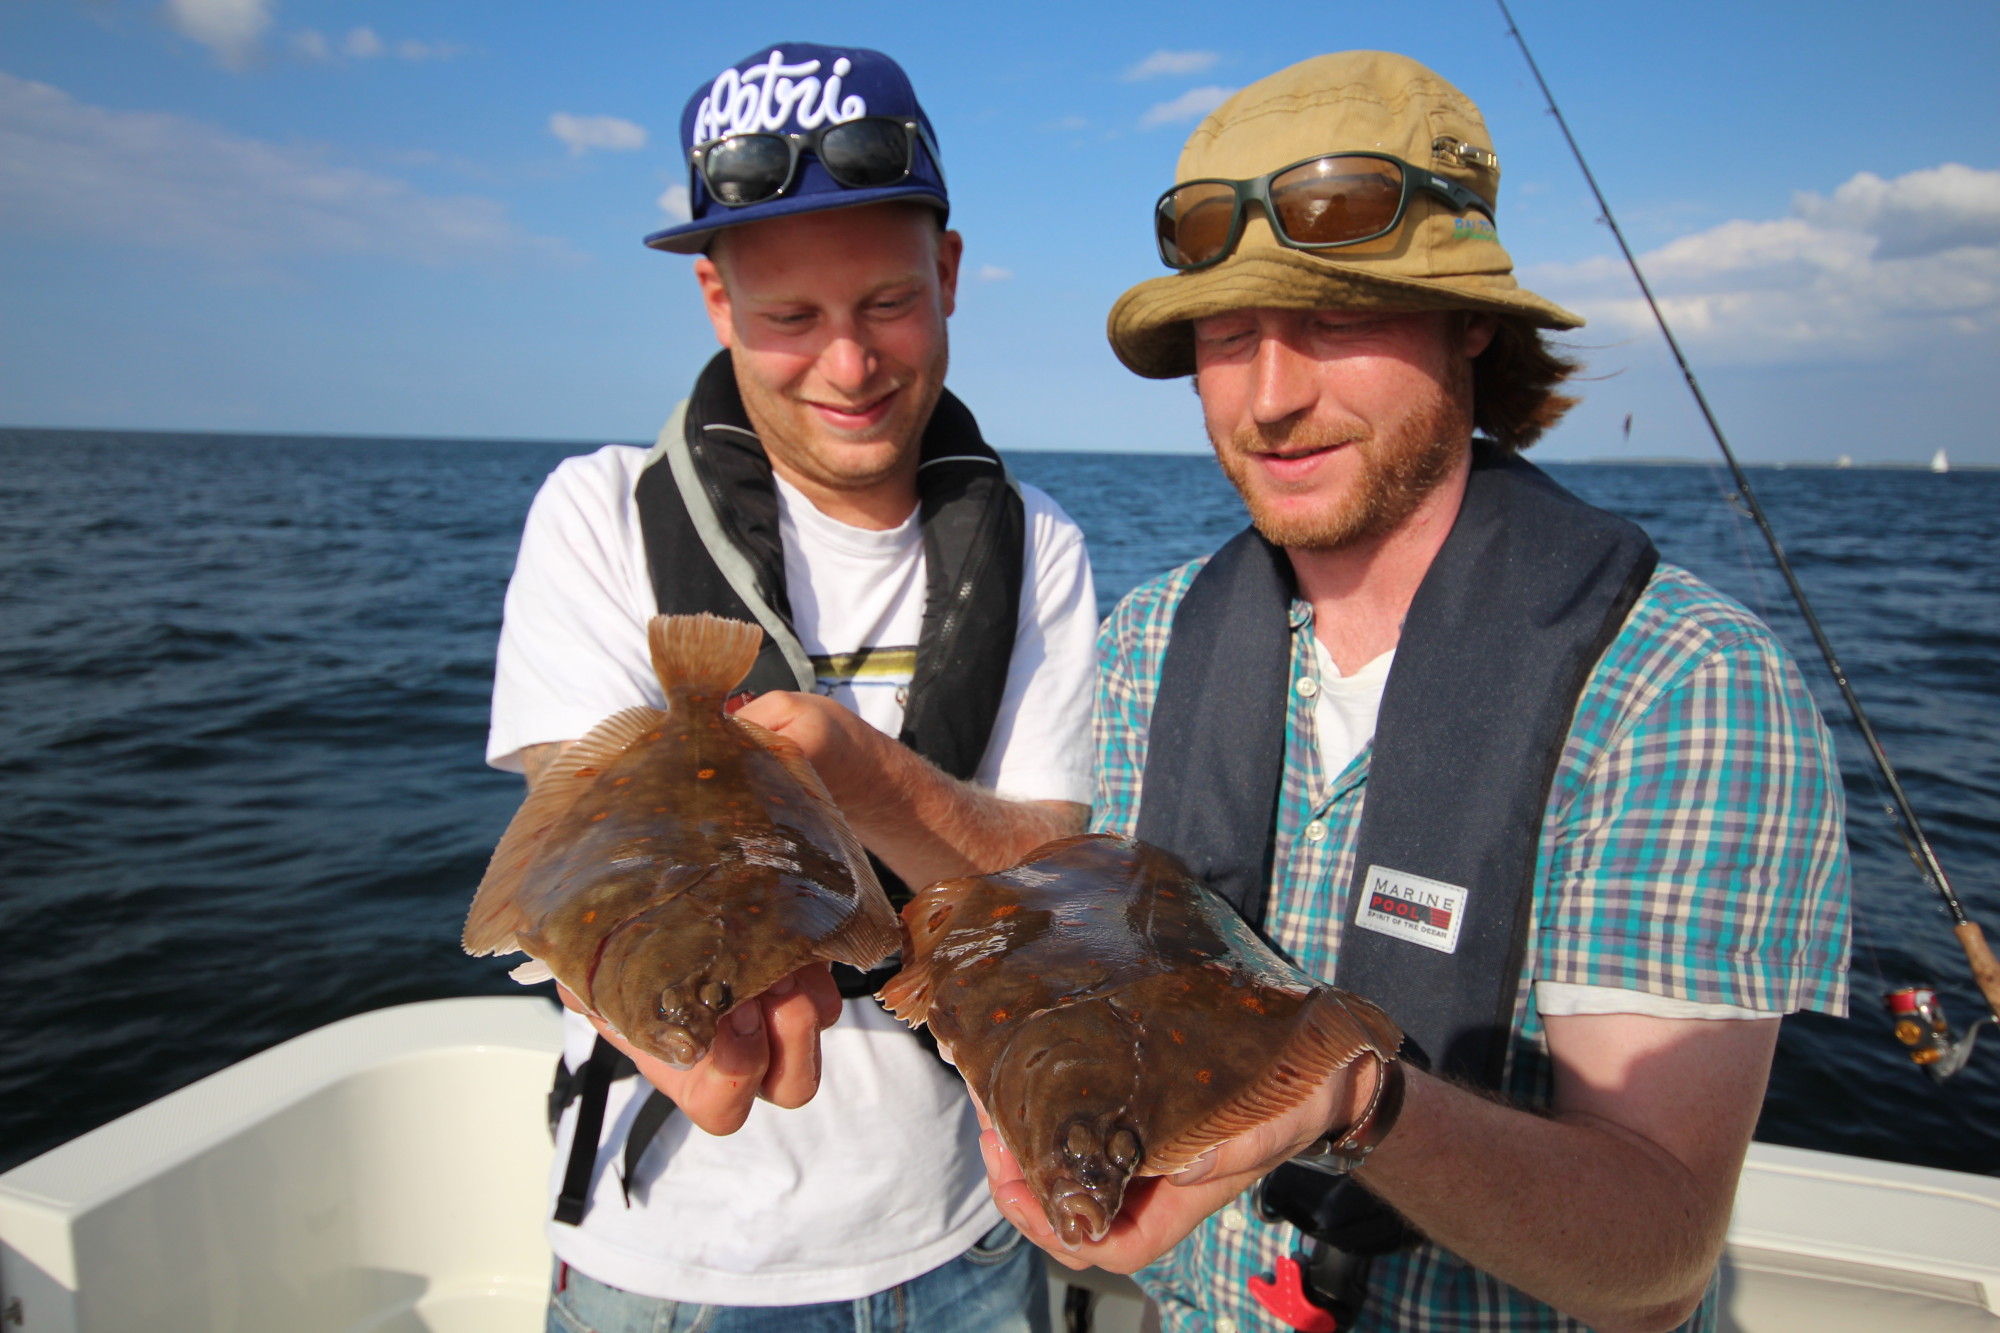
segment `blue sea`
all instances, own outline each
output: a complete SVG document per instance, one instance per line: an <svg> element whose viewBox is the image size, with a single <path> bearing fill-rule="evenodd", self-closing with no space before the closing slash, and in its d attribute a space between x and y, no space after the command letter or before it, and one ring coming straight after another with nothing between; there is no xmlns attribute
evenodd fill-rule
<svg viewBox="0 0 2000 1333"><path fill-rule="evenodd" d="M521 522L538 482L563 457L595 446L504 442L186 435L0 429L0 1153L1 1170L275 1042L360 1011L439 996L518 993L502 960L465 958L456 941L469 894L522 789L481 762L494 639ZM1969 909L2000 937L2000 472L1755 469L1753 480ZM1909 866L1855 732L1724 472L1703 466L1550 465L1564 485L1647 526L1664 552L1766 615L1803 661L1843 750L1858 898L1853 1017L1787 1019L1758 1137L1775 1142L2000 1175L2000 1034L1989 1031L1967 1072L1938 1088L1907 1062L1878 1001L1889 985L1935 983L1960 1024L1982 1012L1938 902ZM1016 453L1009 464L1063 503L1090 537L1103 609L1136 582L1218 544L1243 523L1238 502L1207 457Z"/></svg>

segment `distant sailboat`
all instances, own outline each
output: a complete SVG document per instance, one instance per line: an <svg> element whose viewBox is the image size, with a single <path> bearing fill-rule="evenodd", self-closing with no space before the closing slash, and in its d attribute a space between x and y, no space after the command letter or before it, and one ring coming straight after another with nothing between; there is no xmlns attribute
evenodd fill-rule
<svg viewBox="0 0 2000 1333"><path fill-rule="evenodd" d="M1853 461L1850 455L1846 454L1842 454L1838 456L1836 466L1841 469L1850 469L1853 465Z"/></svg>
<svg viewBox="0 0 2000 1333"><path fill-rule="evenodd" d="M1945 449L1939 448L1935 453L1930 464L1930 470L1934 473L1947 473L1950 469Z"/></svg>

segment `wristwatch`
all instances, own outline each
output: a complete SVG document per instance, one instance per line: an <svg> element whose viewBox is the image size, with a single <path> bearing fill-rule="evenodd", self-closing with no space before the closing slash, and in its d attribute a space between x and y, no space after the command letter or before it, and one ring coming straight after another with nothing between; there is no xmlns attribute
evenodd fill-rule
<svg viewBox="0 0 2000 1333"><path fill-rule="evenodd" d="M1374 1093L1369 1104L1352 1124L1321 1136L1291 1158L1291 1162L1332 1175L1344 1175L1358 1168L1394 1127L1404 1101L1405 1081L1402 1063L1393 1057L1382 1059L1378 1057L1380 1068Z"/></svg>

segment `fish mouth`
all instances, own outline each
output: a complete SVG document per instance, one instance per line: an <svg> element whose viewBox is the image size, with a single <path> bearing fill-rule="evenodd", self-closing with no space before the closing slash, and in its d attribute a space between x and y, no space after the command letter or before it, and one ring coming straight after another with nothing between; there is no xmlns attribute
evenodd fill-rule
<svg viewBox="0 0 2000 1333"><path fill-rule="evenodd" d="M1098 1242L1109 1232L1112 1215L1104 1202L1085 1189L1077 1189L1057 1195L1050 1206L1050 1220L1065 1247L1075 1251L1084 1241Z"/></svg>
<svg viewBox="0 0 2000 1333"><path fill-rule="evenodd" d="M686 1027L675 1024L662 1024L654 1029L652 1035L657 1048L676 1071L690 1069L706 1052L705 1048Z"/></svg>

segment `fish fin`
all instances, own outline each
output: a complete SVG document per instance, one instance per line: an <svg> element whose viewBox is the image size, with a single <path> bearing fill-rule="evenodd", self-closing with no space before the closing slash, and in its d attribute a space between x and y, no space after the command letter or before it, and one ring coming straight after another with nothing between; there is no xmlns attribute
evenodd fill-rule
<svg viewBox="0 0 2000 1333"><path fill-rule="evenodd" d="M636 707L612 715L563 752L534 785L500 839L474 897L463 935L464 950L474 955L516 952L521 947L515 936L532 925L516 898L551 828L570 810L578 798L603 768L665 722L668 714L652 707Z"/></svg>
<svg viewBox="0 0 2000 1333"><path fill-rule="evenodd" d="M647 630L654 669L665 691L685 690L712 697L718 706L752 670L762 645L763 629L756 624L704 614L652 617Z"/></svg>
<svg viewBox="0 0 2000 1333"><path fill-rule="evenodd" d="M533 958L512 969L509 974L512 979L523 985L531 985L553 979L553 973L548 964L540 959Z"/></svg>
<svg viewBox="0 0 2000 1333"><path fill-rule="evenodd" d="M1401 1040L1400 1030L1378 1007L1363 998L1332 988L1323 988L1307 1003L1304 1020L1261 1078L1190 1131L1148 1153L1137 1175L1169 1175L1179 1172L1207 1151L1283 1114L1306 1101L1330 1075L1370 1053L1383 1060L1392 1057Z"/></svg>
<svg viewBox="0 0 2000 1333"><path fill-rule="evenodd" d="M822 957L866 971L881 963L901 945L900 921L875 875L866 850L841 813L800 746L784 736L738 716L731 719L776 758L809 798L825 808L838 851L857 885L859 911L818 947Z"/></svg>
<svg viewBox="0 0 2000 1333"><path fill-rule="evenodd" d="M905 906L901 915L904 965L876 996L891 1013L915 1028L927 1020L936 981L935 946L950 921L958 902L968 890L983 882L973 877L940 882L918 892Z"/></svg>

